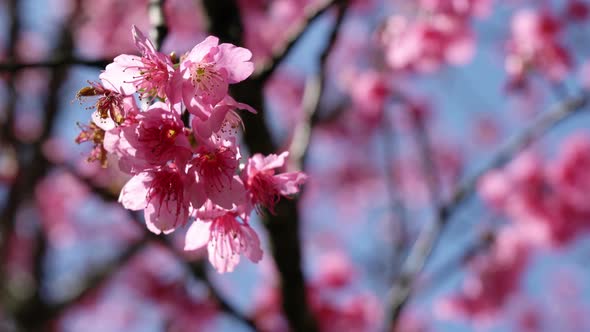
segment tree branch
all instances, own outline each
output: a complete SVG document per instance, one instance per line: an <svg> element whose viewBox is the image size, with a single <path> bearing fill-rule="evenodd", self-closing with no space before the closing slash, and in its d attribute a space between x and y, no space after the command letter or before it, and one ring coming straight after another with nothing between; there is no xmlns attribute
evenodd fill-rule
<svg viewBox="0 0 590 332"><path fill-rule="evenodd" d="M344 20L349 4L348 0L338 1L336 18L320 57L318 73L309 78L306 84L302 101L304 117L295 129L289 150L290 154L289 157L292 169L303 169L309 146L311 140L312 130L319 121L319 110L326 83L327 69L327 65L328 59L336 43L339 32Z"/></svg>
<svg viewBox="0 0 590 332"><path fill-rule="evenodd" d="M45 101L44 110L41 121L43 127L39 138L31 144L22 144L19 148L19 172L8 196L8 200L0 217L0 222L6 227L4 236L8 239L14 227L15 219L19 208L24 201L30 198L37 184L48 172L50 163L44 155L42 147L44 142L48 139L53 131L59 111L60 97L60 91L67 78L68 68L64 66L55 66L51 72L48 85L49 93ZM43 268L43 263L45 252L45 235L39 226L37 237L37 248L34 253L33 261L34 265L32 272L35 283L31 296L21 302L17 303L13 307L18 326L28 329L39 322L39 317L43 316L46 305L45 301L42 297L40 287L44 277ZM74 22L74 14L65 20L59 34L59 38L54 53L66 57L70 56L73 49L73 44L71 32ZM6 244L2 243L2 255L6 254ZM3 257L3 263L7 258Z"/></svg>
<svg viewBox="0 0 590 332"><path fill-rule="evenodd" d="M309 307L306 295L307 291L302 268L302 252L300 239L298 201L282 199L276 206L276 215L264 215L264 223L268 232L271 249L279 275L279 283L281 294L283 311L292 331L312 332L317 331L316 321ZM265 122L264 114L263 90L265 79L258 76L231 86L231 93L234 98L251 106L259 111L258 115L244 114L243 119L246 130L244 134L244 140L251 154L257 153L268 154L277 152L277 147ZM232 42L241 46L241 37L235 33L236 27L241 27L239 9L233 0L221 1L205 0L204 4L207 9L211 23L210 32L223 40ZM273 71L269 70L266 75Z"/></svg>
<svg viewBox="0 0 590 332"><path fill-rule="evenodd" d="M273 52L272 58L256 69L253 78L266 82L287 56L297 42L309 28L313 22L317 19L333 5L343 0L325 0L311 8L308 9L304 22L294 28L288 33L288 37L284 45Z"/></svg>
<svg viewBox="0 0 590 332"><path fill-rule="evenodd" d="M456 188L448 202L439 207L432 225L423 229L404 264L401 275L388 292L389 306L388 314L389 323L394 332L402 311L413 291L413 284L429 258L451 216L466 199L475 192L478 180L487 172L503 165L509 161L519 152L544 133L565 119L583 109L588 103L588 95L583 95L579 97L569 99L557 105L554 110L543 114L519 135L502 148L498 152L489 164L468 181Z"/></svg>

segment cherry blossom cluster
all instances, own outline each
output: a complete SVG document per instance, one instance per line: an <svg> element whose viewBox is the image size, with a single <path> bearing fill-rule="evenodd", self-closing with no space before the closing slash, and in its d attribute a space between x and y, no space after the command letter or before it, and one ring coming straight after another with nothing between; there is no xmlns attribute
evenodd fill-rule
<svg viewBox="0 0 590 332"><path fill-rule="evenodd" d="M590 165L590 138L581 134L570 137L562 149L562 153L553 163L545 164L538 155L531 153L521 155L504 169L492 171L485 176L480 184L479 191L484 198L492 207L506 216L518 226L526 228L526 233L534 237L535 243L547 247L558 247L568 244L579 234L590 229L590 209L587 198L587 194L590 189L590 177L587 170Z"/></svg>
<svg viewBox="0 0 590 332"><path fill-rule="evenodd" d="M245 110L256 113L252 107L238 102L228 95L228 85L243 81L252 74L254 67L250 50L225 43L219 44L218 38L210 36L179 58L158 52L152 43L137 28L133 27L133 37L141 56L123 54L116 57L99 76L100 80L79 91L78 97L97 97L91 123L83 127L77 142L90 141L95 145L88 160L98 160L106 164L108 154L117 157L119 169L132 176L122 189L119 200L127 210L143 210L147 228L157 234L168 234L194 220L186 234L185 250L194 250L207 246L210 261L220 273L232 271L243 254L255 263L263 257L259 238L248 222L251 212L264 207L274 213L274 207L281 197L296 194L307 177L302 172L277 173L285 164L288 153L265 156L256 153L243 163L238 142L239 131L243 124L236 110Z"/></svg>
<svg viewBox="0 0 590 332"><path fill-rule="evenodd" d="M475 16L485 16L490 10L492 0L468 0L464 1L442 0L421 0L415 2L415 18L397 14L389 18L381 35L381 41L385 48L385 56L388 63L393 69L401 69L427 73L435 71L445 64L460 65L467 63L472 57L475 51L475 35L471 27L471 18Z"/></svg>
<svg viewBox="0 0 590 332"><path fill-rule="evenodd" d="M511 37L507 44L507 54L505 62L505 67L510 79L509 87L515 88L524 87L527 82L527 74L534 70L553 82L563 80L572 66L572 59L567 49L562 45L560 37L563 24L557 16L547 12L525 9L516 13L512 19L511 30Z"/></svg>
<svg viewBox="0 0 590 332"><path fill-rule="evenodd" d="M561 149L562 153L551 163L545 164L538 155L528 152L522 154L503 169L491 171L484 176L478 189L484 200L498 212L507 217L510 222L502 227L489 251L476 256L470 263L471 273L465 281L462 290L444 301L440 308L443 315L458 316L466 316L480 322L489 322L496 316L506 303L519 289L521 277L527 267L534 249L541 248L560 248L574 241L578 235L590 230L590 208L588 203L587 194L590 189L590 176L587 170L590 168L590 137L579 134L569 138Z"/></svg>

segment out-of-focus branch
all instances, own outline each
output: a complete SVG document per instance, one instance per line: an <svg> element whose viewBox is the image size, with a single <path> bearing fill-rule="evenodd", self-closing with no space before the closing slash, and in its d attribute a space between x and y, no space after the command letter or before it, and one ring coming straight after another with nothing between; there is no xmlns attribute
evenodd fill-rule
<svg viewBox="0 0 590 332"><path fill-rule="evenodd" d="M9 142L14 140L13 129L15 107L16 105L17 93L15 87L15 74L8 75L7 84L8 96L5 111L6 115L4 120L0 126L0 144ZM10 0L7 5L9 13L8 14L11 19L8 36L7 59L12 62L16 60L16 45L18 41L20 26L20 9L18 0ZM2 236L2 232L0 227L0 236Z"/></svg>
<svg viewBox="0 0 590 332"><path fill-rule="evenodd" d="M302 269L302 253L300 237L298 201L283 199L276 206L276 215L266 215L264 221L269 237L272 252L279 276L279 285L281 293L283 311L292 331L312 332L317 331L316 323L307 301L305 280ZM231 86L231 92L233 97L241 102L248 104L259 111L258 115L245 114L243 118L246 130L244 134L244 140L250 153L256 153L269 154L277 152L277 145L273 140L268 127L265 122L263 95L264 79L258 76ZM229 41L241 46L241 36L235 33L236 27L241 27L241 21L239 15L239 9L233 0L220 1L206 0L204 2L211 23L209 32L225 41Z"/></svg>
<svg viewBox="0 0 590 332"><path fill-rule="evenodd" d="M336 43L338 35L346 14L349 3L348 0L338 1L336 18L320 57L318 73L310 77L306 82L302 103L303 118L295 129L292 140L289 148L291 169L302 169L305 163L305 159L308 151L313 127L319 122L319 109L326 82L328 59Z"/></svg>
<svg viewBox="0 0 590 332"><path fill-rule="evenodd" d="M19 148L19 171L16 179L9 193L7 202L1 215L0 222L8 227L5 237L10 237L18 210L22 203L31 198L33 191L37 184L49 170L50 163L44 155L42 147L44 142L48 139L53 131L59 111L60 97L60 91L67 78L68 69L64 66L57 66L51 71L48 86L48 95L45 101L41 121L43 125L39 138L31 144L22 144ZM29 297L11 305L18 326L30 331L32 326L36 326L39 321L39 317L43 316L47 306L41 294L40 286L44 279L43 266L46 239L43 231L39 226L36 247L33 259L34 266L32 271L35 284ZM75 13L73 16L66 18L63 26L59 34L57 45L54 51L56 55L67 57L72 56L73 44L71 32L75 21ZM7 246L3 244L2 254L6 256ZM3 257L3 262L6 263L6 257Z"/></svg>
<svg viewBox="0 0 590 332"><path fill-rule="evenodd" d="M392 277L398 273L408 241L407 216L407 208L399 188L395 184L395 180L393 172L393 163L398 159L394 159L399 155L399 139L391 120L388 116L387 108L382 111L381 126L383 134L383 147L384 163L385 167L384 172L385 185L388 197L389 208L391 215L392 231L396 232L393 234L394 240L391 264L393 264Z"/></svg>
<svg viewBox="0 0 590 332"><path fill-rule="evenodd" d="M203 0L202 3L206 12L208 13L208 29L210 33L221 39L221 41L231 43L237 45L241 44L243 28L238 5L236 0Z"/></svg>
<svg viewBox="0 0 590 332"><path fill-rule="evenodd" d="M340 0L325 0L307 9L304 22L289 31L287 40L283 46L273 52L272 58L255 70L254 78L264 82L271 77L274 72L280 65L300 38L304 34L314 21L330 8L331 6L344 1Z"/></svg>
<svg viewBox="0 0 590 332"><path fill-rule="evenodd" d="M204 283L207 287L211 296L219 305L221 310L232 317L249 326L253 331L259 331L254 321L250 318L237 311L229 302L227 302L221 294L213 284L208 275L206 269L206 262L203 260L189 264L190 263L184 263L192 273L192 275L196 277Z"/></svg>
<svg viewBox="0 0 590 332"><path fill-rule="evenodd" d="M148 7L148 15L151 27L150 34L150 38L154 43L157 50L160 50L169 30L166 20L164 10L165 0L149 0Z"/></svg>
<svg viewBox="0 0 590 332"><path fill-rule="evenodd" d="M404 264L402 273L388 293L389 306L388 315L389 323L394 331L402 311L412 293L414 282L425 265L451 216L465 199L474 193L479 179L490 170L501 166L508 162L519 152L548 130L565 119L583 109L588 103L589 95L583 95L579 97L571 98L557 105L555 109L543 114L519 135L502 148L498 152L488 165L469 180L456 188L447 203L441 205L437 210L435 219L431 226L423 229Z"/></svg>
<svg viewBox="0 0 590 332"><path fill-rule="evenodd" d="M127 247L124 251L111 261L95 271L91 276L86 279L82 286L77 289L75 294L66 299L61 302L54 304L42 304L44 306L35 311L41 314L35 318L36 324L28 327L37 329L43 326L53 319L58 317L67 310L103 285L105 281L109 279L114 273L122 268L146 246L149 242L148 237L144 237Z"/></svg>
<svg viewBox="0 0 590 332"><path fill-rule="evenodd" d="M452 254L441 263L437 266L433 267L426 277L426 285L421 284L421 292L422 294L426 288L430 293L448 277L459 272L461 267L473 259L473 258L489 249L494 244L496 235L495 230L489 230L478 235L457 252Z"/></svg>
<svg viewBox="0 0 590 332"><path fill-rule="evenodd" d="M71 66L77 65L78 66L85 66L90 67L103 68L113 60L105 59L84 59L71 56L62 56L47 60L36 62L22 63L11 60L5 63L0 63L0 72L16 72L25 69L32 69L41 68L54 69L58 67Z"/></svg>
<svg viewBox="0 0 590 332"><path fill-rule="evenodd" d="M423 167L423 173L428 189L431 204L434 209L438 209L440 204L441 194L439 170L436 164L436 157L426 124L424 119L419 116L415 116L414 126L415 124L414 133Z"/></svg>

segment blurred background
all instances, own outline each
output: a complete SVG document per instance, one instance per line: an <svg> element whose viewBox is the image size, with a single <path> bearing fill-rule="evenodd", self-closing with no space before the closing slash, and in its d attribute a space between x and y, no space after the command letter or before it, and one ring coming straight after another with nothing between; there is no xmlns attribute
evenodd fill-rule
<svg viewBox="0 0 590 332"><path fill-rule="evenodd" d="M191 0L0 0L0 331L385 331L408 332L445 331L590 331L590 237L590 116L586 106L590 84L590 1L579 0ZM210 35L252 50L256 70L252 77L230 89L233 97L258 109L259 115L244 114L243 155L290 151L289 170L302 170L310 176L300 196L281 202L277 214L254 214L252 224L263 241L264 258L256 265L244 258L233 273L217 274L207 261L206 251L183 252L185 229L157 237L146 232L142 215L124 209L117 201L120 189L129 178L112 159L106 167L88 158L94 144L75 139L90 120L92 101L76 99L76 93L97 77L118 54L138 54L131 35L132 24L147 32L154 29L147 8L163 11L167 28L161 51L181 55Z"/></svg>

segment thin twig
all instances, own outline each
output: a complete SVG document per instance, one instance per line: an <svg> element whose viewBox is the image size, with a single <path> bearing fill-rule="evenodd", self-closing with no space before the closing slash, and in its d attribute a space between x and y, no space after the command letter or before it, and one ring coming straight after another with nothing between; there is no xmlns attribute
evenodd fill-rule
<svg viewBox="0 0 590 332"><path fill-rule="evenodd" d="M399 187L395 186L395 180L393 172L393 162L397 161L396 157L399 152L398 142L399 138L396 134L395 129L391 122L391 120L388 116L387 107L382 110L381 126L383 138L384 172L385 185L388 197L388 205L391 215L392 230L394 231L394 242L391 262L394 268L391 275L394 276L400 271L396 270L400 267L408 240L407 217L407 209L400 191Z"/></svg>
<svg viewBox="0 0 590 332"><path fill-rule="evenodd" d="M269 78L285 59L297 42L310 27L313 22L317 19L333 5L339 2L343 2L340 0L325 0L320 3L312 7L307 9L304 22L289 31L286 43L276 50L273 53L272 57L266 62L256 69L253 78L264 82Z"/></svg>
<svg viewBox="0 0 590 332"><path fill-rule="evenodd" d="M426 124L424 119L417 115L414 120L414 133L423 167L422 173L423 172L426 183L431 204L434 209L438 209L441 197L440 176L436 162L436 158Z"/></svg>
<svg viewBox="0 0 590 332"><path fill-rule="evenodd" d="M338 1L336 17L328 38L319 60L319 68L318 73L312 76L307 80L302 100L303 118L295 129L289 150L290 154L291 169L301 169L304 167L313 129L317 124L319 120L319 110L326 83L328 58L334 48L349 5L349 0Z"/></svg>
<svg viewBox="0 0 590 332"><path fill-rule="evenodd" d="M438 241L443 230L452 215L463 202L475 191L477 183L484 174L493 169L501 166L508 162L519 152L548 130L570 116L583 109L588 104L588 95L583 95L576 98L569 99L557 105L554 110L543 114L528 128L502 148L498 152L488 165L469 180L455 190L447 203L440 206L431 227L423 229L404 264L402 273L388 292L389 307L388 324L394 330L404 307L412 293L415 280L424 267Z"/></svg>
<svg viewBox="0 0 590 332"><path fill-rule="evenodd" d="M211 296L219 305L221 310L232 317L249 326L253 331L259 331L256 325L255 321L236 310L229 302L227 302L224 298L219 291L212 282L209 277L206 270L205 261L200 261L190 264L185 262L185 264L189 269L192 273L192 275L198 277L207 287Z"/></svg>

